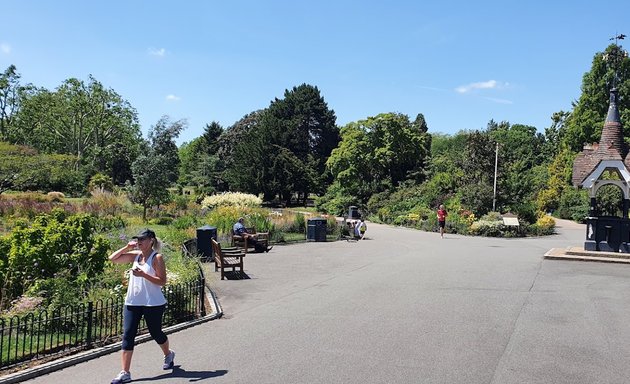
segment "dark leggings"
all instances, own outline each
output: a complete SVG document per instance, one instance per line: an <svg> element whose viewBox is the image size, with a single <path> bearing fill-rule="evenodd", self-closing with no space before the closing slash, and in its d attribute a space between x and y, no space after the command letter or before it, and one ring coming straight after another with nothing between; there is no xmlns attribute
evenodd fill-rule
<svg viewBox="0 0 630 384"><path fill-rule="evenodd" d="M125 305L123 311L123 329L124 329L122 345L122 350L130 351L134 349L135 339L140 321L143 315L149 332L154 340L161 345L167 341L167 337L161 328L162 318L166 305L156 306L131 306Z"/></svg>

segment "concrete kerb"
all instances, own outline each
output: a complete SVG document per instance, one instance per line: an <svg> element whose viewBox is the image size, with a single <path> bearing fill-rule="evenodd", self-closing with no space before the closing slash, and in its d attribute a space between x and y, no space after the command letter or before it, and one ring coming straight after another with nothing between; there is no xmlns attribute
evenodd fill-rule
<svg viewBox="0 0 630 384"><path fill-rule="evenodd" d="M121 350L121 342L117 342L109 345L93 349L46 363L1 377L0 378L0 384L9 384L18 383L27 380L93 359ZM223 313L219 303L214 293L206 286L205 293L209 303L212 308L212 312L204 317L168 327L163 330L167 335L176 332L222 317ZM137 337L136 342L137 344L153 340L149 334L145 334Z"/></svg>
<svg viewBox="0 0 630 384"><path fill-rule="evenodd" d="M552 248L544 254L544 259L562 260L585 261L611 263L615 263L630 264L630 254L623 254L608 252L591 252L575 247L570 247L565 249L561 248Z"/></svg>

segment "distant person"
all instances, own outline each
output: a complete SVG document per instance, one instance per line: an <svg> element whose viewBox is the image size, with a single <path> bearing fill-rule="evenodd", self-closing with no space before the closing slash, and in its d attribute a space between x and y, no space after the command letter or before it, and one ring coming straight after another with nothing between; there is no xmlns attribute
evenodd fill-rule
<svg viewBox="0 0 630 384"><path fill-rule="evenodd" d="M247 242L247 244L252 244L254 247L256 252L262 253L263 252L269 252L274 246L267 247L263 244L258 241L255 234L249 233L244 225L244 218L240 217L233 227L233 231L234 235L242 236Z"/></svg>
<svg viewBox="0 0 630 384"><path fill-rule="evenodd" d="M355 238L359 239L363 239L367 230L367 225L364 220L365 219L360 219L355 225L354 230Z"/></svg>
<svg viewBox="0 0 630 384"><path fill-rule="evenodd" d="M440 232L441 238L445 238L444 237L446 218L448 214L444 206L445 205L440 205L437 214L438 223Z"/></svg>
<svg viewBox="0 0 630 384"><path fill-rule="evenodd" d="M114 263L132 263L123 313L122 368L120 373L110 382L114 384L129 383L131 379L130 368L138 326L143 316L150 334L160 347L164 355L163 370L173 369L175 352L169 349L169 341L166 335L162 330L162 318L167 303L161 289L167 282L165 263L160 253L161 243L152 230L146 228L136 236L122 248L114 252L109 256L109 260Z"/></svg>

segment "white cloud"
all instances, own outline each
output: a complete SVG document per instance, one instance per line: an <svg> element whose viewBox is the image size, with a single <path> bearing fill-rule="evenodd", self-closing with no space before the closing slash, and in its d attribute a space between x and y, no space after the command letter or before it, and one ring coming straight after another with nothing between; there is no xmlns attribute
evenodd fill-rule
<svg viewBox="0 0 630 384"><path fill-rule="evenodd" d="M501 89L507 87L509 83L500 83L495 80L488 80L490 81L472 83L467 85L460 86L455 89L456 92L461 93L466 93L470 92L474 90L483 89Z"/></svg>
<svg viewBox="0 0 630 384"><path fill-rule="evenodd" d="M154 56L163 57L166 55L166 51L165 48L156 49L154 48L149 48L148 51L149 54Z"/></svg>
<svg viewBox="0 0 630 384"><path fill-rule="evenodd" d="M11 51L11 47L9 44L2 42L4 43L0 43L0 52L3 52L1 53L9 55Z"/></svg>
<svg viewBox="0 0 630 384"><path fill-rule="evenodd" d="M175 102L181 100L181 98L175 95L171 94L170 94L166 96L166 100Z"/></svg>

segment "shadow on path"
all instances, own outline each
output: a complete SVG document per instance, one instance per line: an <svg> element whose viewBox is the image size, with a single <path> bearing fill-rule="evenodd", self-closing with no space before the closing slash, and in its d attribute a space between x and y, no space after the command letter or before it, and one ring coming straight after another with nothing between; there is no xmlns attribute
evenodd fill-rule
<svg viewBox="0 0 630 384"><path fill-rule="evenodd" d="M228 280L239 280L250 279L250 277L246 272L242 271L226 271L225 274L225 278Z"/></svg>
<svg viewBox="0 0 630 384"><path fill-rule="evenodd" d="M167 382L172 378L190 378L189 382L194 382L204 380L210 378L222 376L228 373L228 370L203 371L187 371L181 368L182 367L178 365L173 368L172 372L167 373L155 377L145 378L137 378L132 381L135 382L147 382L154 381L163 380Z"/></svg>

